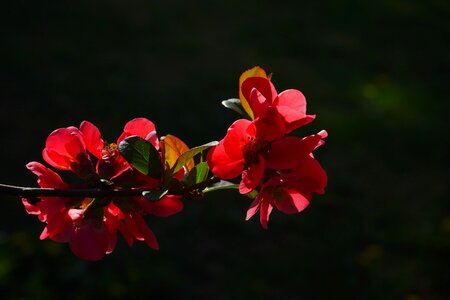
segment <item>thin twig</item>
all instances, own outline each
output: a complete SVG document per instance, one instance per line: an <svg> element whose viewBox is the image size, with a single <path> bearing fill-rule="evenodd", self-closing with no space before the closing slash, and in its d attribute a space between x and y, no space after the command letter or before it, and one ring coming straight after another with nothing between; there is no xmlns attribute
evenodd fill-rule
<svg viewBox="0 0 450 300"><path fill-rule="evenodd" d="M137 196L142 195L142 192L149 189L123 189L119 190L115 189L110 190L104 189L95 188L89 189L64 189L42 188L35 188L0 184L0 194L8 195L26 197L38 197L42 196L57 197L100 197L123 196Z"/></svg>
<svg viewBox="0 0 450 300"><path fill-rule="evenodd" d="M42 188L37 188L0 184L0 194L7 195L25 197L23 198L32 197L86 197L90 198L99 197L120 197L141 196L144 191L148 191L152 190L148 188L126 189L102 189L98 188L84 189L64 189ZM169 191L170 194L177 195L187 195L190 191L201 190L219 181L221 179L214 177L191 186Z"/></svg>

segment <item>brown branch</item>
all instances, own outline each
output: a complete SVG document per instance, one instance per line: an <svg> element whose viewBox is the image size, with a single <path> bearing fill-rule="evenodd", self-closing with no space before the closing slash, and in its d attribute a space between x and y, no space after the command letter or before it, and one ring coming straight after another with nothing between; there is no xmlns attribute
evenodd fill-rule
<svg viewBox="0 0 450 300"><path fill-rule="evenodd" d="M98 188L84 189L64 189L42 188L37 188L17 186L2 184L0 184L0 194L23 197L25 198L30 197L87 197L91 198L98 197L120 197L141 196L144 191L151 191L147 188L127 189L102 189ZM200 183L192 185L192 186L170 191L170 194L177 195L187 195L190 191L201 190L221 180L217 176Z"/></svg>
<svg viewBox="0 0 450 300"><path fill-rule="evenodd" d="M0 194L4 194L8 195L24 197L38 197L42 196L57 197L99 197L122 196L137 196L142 195L142 192L149 189L123 189L119 190L115 189L110 190L104 189L95 188L89 189L64 189L42 188L36 188L17 186L8 185L4 184L0 184Z"/></svg>

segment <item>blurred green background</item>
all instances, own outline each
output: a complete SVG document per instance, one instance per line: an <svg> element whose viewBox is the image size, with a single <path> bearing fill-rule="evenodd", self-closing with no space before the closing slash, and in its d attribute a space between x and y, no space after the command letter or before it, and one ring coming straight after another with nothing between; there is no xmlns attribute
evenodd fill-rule
<svg viewBox="0 0 450 300"><path fill-rule="evenodd" d="M245 223L244 218L250 200L230 190L187 204L183 213L166 219L149 218L149 223L159 239L161 250L155 253L140 242L128 249L121 237L116 251L98 263L83 262L72 255L67 245L38 240L44 226L33 216L26 214L19 200L1 195L2 213L0 220L0 299L115 299L136 297L140 299L394 299L413 300L450 298L450 267L449 152L450 6L448 1L355 1L173 1L47 1L12 1L1 8L0 91L1 183L36 186L35 177L24 168L31 159L40 161L45 138L53 129L79 124L84 118L98 125L107 141L115 141L127 120L141 116L154 120L160 135L174 133L192 146L222 138L227 128L238 115L221 107L220 100L237 97L238 77L243 71L256 65L274 73L273 80L279 91L289 88L299 89L307 96L309 113L318 115L316 121L296 132L301 136L328 129L327 145L317 150L316 156L330 175L326 195L315 197L307 210L300 214L287 216L274 211L267 231L262 230L256 217Z"/></svg>

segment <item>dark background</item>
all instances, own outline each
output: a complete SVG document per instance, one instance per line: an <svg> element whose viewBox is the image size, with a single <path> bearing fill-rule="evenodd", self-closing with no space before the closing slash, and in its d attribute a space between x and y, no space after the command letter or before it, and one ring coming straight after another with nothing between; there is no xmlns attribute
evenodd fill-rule
<svg viewBox="0 0 450 300"><path fill-rule="evenodd" d="M127 120L141 116L154 120L160 135L173 133L192 146L222 138L227 128L238 115L221 107L220 100L238 96L238 77L246 69L259 65L273 73L273 81L279 90L298 88L307 96L309 113L318 115L316 121L296 132L303 136L326 128L330 134L326 145L317 151L316 156L330 175L326 195L314 197L310 207L300 214L287 216L274 211L267 232L261 228L256 217L248 222L243 220L250 200L234 191L225 191L187 204L183 213L166 219L148 218L162 249L156 253L139 242L129 249L120 237L117 249L100 262L84 262L72 255L67 245L37 238L44 226L37 218L26 214L19 199L1 196L0 241L0 294L2 299L89 299L111 298L238 299L450 299L450 231L448 154L449 150L449 68L450 6L448 1L431 0L427 1L229 1L92 1L88 4L75 1L12 1L1 6L0 93L1 183L36 186L35 176L24 168L30 160L42 161L41 154L47 135L56 128L76 125L86 118L96 124L109 141L115 141Z"/></svg>

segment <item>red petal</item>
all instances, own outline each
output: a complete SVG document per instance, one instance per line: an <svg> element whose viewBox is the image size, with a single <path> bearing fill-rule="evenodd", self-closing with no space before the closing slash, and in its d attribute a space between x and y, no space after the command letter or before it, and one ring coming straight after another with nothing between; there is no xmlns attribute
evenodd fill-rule
<svg viewBox="0 0 450 300"><path fill-rule="evenodd" d="M93 220L86 223L80 224L84 221L80 221L80 223L76 229L70 241L70 248L73 253L82 259L91 261L95 261L99 260L104 257L108 249L109 244L110 240L110 234L103 222L100 226L96 226L94 220Z"/></svg>
<svg viewBox="0 0 450 300"><path fill-rule="evenodd" d="M141 216L137 216L135 219L136 223L139 227L139 229L142 235L143 239L147 245L149 247L155 250L159 250L159 246L156 237L153 232L148 226Z"/></svg>
<svg viewBox="0 0 450 300"><path fill-rule="evenodd" d="M247 170L242 173L242 179L239 186L239 192L242 194L246 194L252 191L260 184L265 168L265 163L264 158L260 155L259 154L257 162L249 166Z"/></svg>
<svg viewBox="0 0 450 300"><path fill-rule="evenodd" d="M288 136L272 143L269 153L266 156L266 161L267 167L280 170L293 168L300 162L301 162L300 158L309 155L308 149L306 143L300 138L293 136Z"/></svg>
<svg viewBox="0 0 450 300"><path fill-rule="evenodd" d="M33 173L38 176L38 183L40 187L45 188L67 188L67 184L64 183L59 175L50 169L46 167L40 163L36 162L31 162L26 165L26 167Z"/></svg>
<svg viewBox="0 0 450 300"><path fill-rule="evenodd" d="M208 152L207 157L207 161L212 173L216 176L220 178L228 180L236 177L240 175L244 167L245 163L243 156L237 159L231 158L224 148L222 141L218 146L212 147Z"/></svg>
<svg viewBox="0 0 450 300"><path fill-rule="evenodd" d="M246 221L250 219L250 218L256 214L259 209L261 202L261 194L256 197L256 198L251 204L248 210L247 209L246 219L245 219Z"/></svg>
<svg viewBox="0 0 450 300"><path fill-rule="evenodd" d="M121 222L113 216L107 209L104 210L105 215L104 222L107 229L109 233L109 237L110 237L107 251L106 254L110 253L114 250L117 243L117 232L118 226L117 224Z"/></svg>
<svg viewBox="0 0 450 300"><path fill-rule="evenodd" d="M241 74L240 78L239 79L239 96L241 104L244 110L247 112L251 119L254 119L253 113L248 103L248 92L246 92L246 96L243 95L242 86L243 82L244 82L248 79L254 77L262 77L267 79L271 76L268 77L266 73L262 68L258 67L254 67L254 68L247 70ZM251 85L249 88L245 87L246 90L251 91Z"/></svg>
<svg viewBox="0 0 450 300"><path fill-rule="evenodd" d="M257 89L271 104L277 95L275 88L272 83L268 78L260 77L250 77L243 81L241 87L242 95L248 100L250 99L250 95L252 90Z"/></svg>
<svg viewBox="0 0 450 300"><path fill-rule="evenodd" d="M26 198L22 198L22 202L24 206L26 211L28 214L39 215L41 214L41 211L37 205L30 204Z"/></svg>
<svg viewBox="0 0 450 300"><path fill-rule="evenodd" d="M306 113L306 100L303 94L298 90L292 89L288 89L279 94L277 99L275 101L274 105L278 107L280 106L283 107L287 107L296 112L304 116ZM285 116L289 118L291 117L289 116ZM289 119L286 120L289 121Z"/></svg>
<svg viewBox="0 0 450 300"><path fill-rule="evenodd" d="M127 244L130 246L134 243L134 239L131 232L130 231L121 220L124 215L117 206L116 206L112 203L111 202L108 206L108 212L116 218L116 224L117 228L122 234Z"/></svg>
<svg viewBox="0 0 450 300"><path fill-rule="evenodd" d="M309 198L304 195L293 189L287 189L286 187L282 187L281 190L283 196L282 199L274 199L273 203L274 203L277 209L287 214L292 214L297 213L305 209L309 205L310 201L310 196Z"/></svg>
<svg viewBox="0 0 450 300"><path fill-rule="evenodd" d="M268 107L264 112L264 114L254 120L254 124L256 129L256 136L260 139L264 141L273 141L281 138L285 135L286 129L285 124L283 120L277 111L274 107Z"/></svg>
<svg viewBox="0 0 450 300"><path fill-rule="evenodd" d="M224 149L229 157L235 160L238 160L243 158L242 148L251 140L252 136L248 134L248 129L252 122L248 120L244 119L239 119L232 124L229 128L225 137L222 141Z"/></svg>
<svg viewBox="0 0 450 300"><path fill-rule="evenodd" d="M156 250L159 249L159 246L155 236L146 223L138 213L131 213L129 214L124 214L125 223L130 232L136 239L141 241L145 241L147 245L151 248Z"/></svg>
<svg viewBox="0 0 450 300"><path fill-rule="evenodd" d="M104 142L101 138L101 134L99 130L95 125L88 121L83 121L80 126L80 129L83 134L84 141L89 152L99 159L101 159L102 155L102 151L104 146Z"/></svg>
<svg viewBox="0 0 450 300"><path fill-rule="evenodd" d="M167 195L158 201L154 202L151 203L152 211L151 213L159 217L166 217L170 216L179 212L183 209L184 205L182 201L180 201L180 196L171 195Z"/></svg>
<svg viewBox="0 0 450 300"><path fill-rule="evenodd" d="M270 99L266 99L264 95L261 93L255 88L254 87L251 91L249 100L249 104L253 112L254 116L254 118L256 118L264 114L265 110L270 106Z"/></svg>
<svg viewBox="0 0 450 300"><path fill-rule="evenodd" d="M287 134L295 129L307 124L314 120L315 115L306 115L306 100L303 94L297 90L291 89L285 91L278 95L278 97L275 101L275 105L280 115L284 118L286 124Z"/></svg>
<svg viewBox="0 0 450 300"><path fill-rule="evenodd" d="M38 217L40 221L45 222L51 222L56 217L60 218L65 217L70 220L72 219L68 215L68 210L66 206L68 198L56 197L40 197L41 201L37 203L37 205L41 212Z"/></svg>
<svg viewBox="0 0 450 300"><path fill-rule="evenodd" d="M267 199L263 196L264 197L261 202L260 213L260 222L263 228L266 229L268 228L268 222L270 214L273 208L273 206L269 203L269 199Z"/></svg>
<svg viewBox="0 0 450 300"><path fill-rule="evenodd" d="M50 134L46 141L46 146L43 152L43 158L51 165L56 168L63 170L71 170L75 172L80 170L75 170L79 166L86 167L93 166L86 152L86 148L81 131L74 127L69 127L67 128L61 128L54 131Z"/></svg>
<svg viewBox="0 0 450 300"><path fill-rule="evenodd" d="M49 238L57 242L68 242L73 235L74 231L74 221L67 214L67 212L60 211L53 214L49 214L47 219L47 223L46 232Z"/></svg>
<svg viewBox="0 0 450 300"><path fill-rule="evenodd" d="M39 238L41 239L39 240L43 240L45 239L49 236L48 233L47 227L45 227L41 233Z"/></svg>
<svg viewBox="0 0 450 300"><path fill-rule="evenodd" d="M323 168L317 160L311 157L304 160L296 167L292 171L291 177L301 178L297 180L302 183L301 187L303 188L296 187L297 190L305 190L319 194L323 194L325 188L327 184L327 175Z"/></svg>
<svg viewBox="0 0 450 300"><path fill-rule="evenodd" d="M126 137L135 135L145 139L148 138L149 140L153 136L153 132L157 132L156 131L154 123L149 120L145 118L135 118L127 123L124 128L123 132L117 141L117 145L118 144Z"/></svg>
<svg viewBox="0 0 450 300"><path fill-rule="evenodd" d="M307 148L307 152L310 153L315 149L321 145L322 145L326 142L321 139L327 138L328 134L326 130L323 130L319 132L319 133L302 138Z"/></svg>

